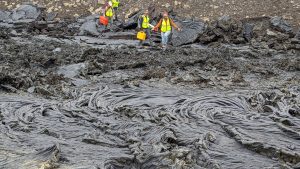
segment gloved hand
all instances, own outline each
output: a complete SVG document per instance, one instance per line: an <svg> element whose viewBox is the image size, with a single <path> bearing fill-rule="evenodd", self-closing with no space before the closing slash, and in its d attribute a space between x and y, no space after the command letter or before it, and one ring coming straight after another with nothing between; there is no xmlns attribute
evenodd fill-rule
<svg viewBox="0 0 300 169"><path fill-rule="evenodd" d="M152 28L152 32L153 31L157 32L158 30L158 28L154 28L156 27Z"/></svg>

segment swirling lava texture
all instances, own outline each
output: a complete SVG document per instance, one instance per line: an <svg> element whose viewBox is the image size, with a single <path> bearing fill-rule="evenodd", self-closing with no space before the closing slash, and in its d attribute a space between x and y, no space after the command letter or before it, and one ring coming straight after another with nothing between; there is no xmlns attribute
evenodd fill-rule
<svg viewBox="0 0 300 169"><path fill-rule="evenodd" d="M122 168L134 169L143 168L262 168L291 168L300 162L300 137L299 92L285 94L278 92L261 92L246 94L242 92L233 94L229 92L201 93L172 90L153 89L148 87L134 88L100 86L91 89L83 89L74 99L60 102L34 98L7 96L0 96L0 168L30 169L35 168L112 168Z"/></svg>

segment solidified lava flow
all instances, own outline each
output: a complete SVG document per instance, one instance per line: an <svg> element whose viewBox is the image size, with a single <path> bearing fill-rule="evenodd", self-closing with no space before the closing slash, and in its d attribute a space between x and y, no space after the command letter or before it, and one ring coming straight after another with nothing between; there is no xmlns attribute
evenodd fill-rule
<svg viewBox="0 0 300 169"><path fill-rule="evenodd" d="M257 61L256 57L252 58L242 49L223 48L217 49L170 49L170 51L151 51L146 52L124 47L120 49L95 49L88 47L77 47L73 45L61 44L62 52L54 55L50 52L57 47L55 42L44 40L32 40L33 44L21 44L10 39L4 45L1 78L1 86L3 93L0 97L0 143L0 168L24 169L39 168L183 168L292 168L299 163L300 90L297 77L297 71L290 71L279 66L286 58L272 60L269 56L259 54L264 62L259 61L261 70L252 64ZM286 80L280 75L275 75L267 70L271 68L285 75ZM269 88L264 80L270 76L274 76L273 81L268 80ZM288 81L289 87L275 88L271 85L285 86ZM294 54L285 56L295 60ZM26 60L25 54L31 56L30 61ZM241 57L246 58L241 65ZM69 51L74 51L70 56Z"/></svg>
<svg viewBox="0 0 300 169"><path fill-rule="evenodd" d="M95 24L95 15L76 21L47 22L39 19L43 11L31 5L20 6L19 12L1 12L0 17L10 20L6 22L0 21L0 169L162 169L213 169L258 168L293 169L300 168L300 34L294 35L289 25L281 17L253 19L246 24L227 17L223 17L210 25L200 22L181 22L186 31L174 33L172 44L165 51L154 45L138 46L138 41L134 40L135 32L126 29L134 26L133 22L126 28L116 27L117 32L99 32ZM16 21L10 21L11 15L21 19Z"/></svg>
<svg viewBox="0 0 300 169"><path fill-rule="evenodd" d="M268 167L279 168L299 162L299 107L296 106L299 101L299 96L284 96L274 93L257 93L256 95L248 96L241 93L195 93L147 88L113 88L99 86L84 91L75 99L59 102L40 99L9 96L1 96L0 100L1 120L1 168L36 168L44 166L63 168L182 168L261 168Z"/></svg>

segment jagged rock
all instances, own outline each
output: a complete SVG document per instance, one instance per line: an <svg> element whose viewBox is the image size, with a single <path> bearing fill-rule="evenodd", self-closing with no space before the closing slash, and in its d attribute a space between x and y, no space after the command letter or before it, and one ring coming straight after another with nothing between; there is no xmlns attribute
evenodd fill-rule
<svg viewBox="0 0 300 169"><path fill-rule="evenodd" d="M57 13L55 13L51 12L53 13L48 13L46 19L48 21L53 21L57 15Z"/></svg>
<svg viewBox="0 0 300 169"><path fill-rule="evenodd" d="M121 31L123 27L123 23L120 21L114 21L112 25L110 25L110 30L114 32L116 32ZM99 30L103 31L104 29L103 30L104 26L102 25L98 25L98 30Z"/></svg>
<svg viewBox="0 0 300 169"><path fill-rule="evenodd" d="M6 21L10 19L11 12L3 11L0 10L0 22Z"/></svg>
<svg viewBox="0 0 300 169"><path fill-rule="evenodd" d="M205 29L205 23L201 22L195 22L189 21L187 22L183 22L180 24L182 29L182 31L181 32L175 31L173 34L171 42L174 46L180 46L185 44L189 44L195 42L204 31Z"/></svg>
<svg viewBox="0 0 300 169"><path fill-rule="evenodd" d="M222 16L224 17L220 17L217 21L210 24L208 26L206 30L200 38L200 42L205 44L218 41L220 42L227 43L233 43L238 44L243 43L246 41L243 37L243 25L241 21L238 21L231 18L227 16Z"/></svg>
<svg viewBox="0 0 300 169"><path fill-rule="evenodd" d="M252 24L246 23L245 25L244 23L243 30L243 37L249 42L250 42L253 36L253 31L254 25Z"/></svg>
<svg viewBox="0 0 300 169"><path fill-rule="evenodd" d="M127 22L124 23L123 28L126 29L135 29L138 25L138 17L142 14L142 10L138 10L140 11L137 11L131 14L128 19Z"/></svg>
<svg viewBox="0 0 300 169"><path fill-rule="evenodd" d="M300 44L300 39L298 39L295 37L296 38L291 38L290 40L292 45L293 44Z"/></svg>
<svg viewBox="0 0 300 169"><path fill-rule="evenodd" d="M28 94L29 93L34 93L35 91L35 87L34 86L27 89Z"/></svg>
<svg viewBox="0 0 300 169"><path fill-rule="evenodd" d="M97 29L97 26L95 21L91 20L90 20L86 22L80 27L80 31L79 35L86 35L99 36L100 34Z"/></svg>
<svg viewBox="0 0 300 169"><path fill-rule="evenodd" d="M20 7L14 10L13 9L12 18L15 21L25 19L32 19L36 20L41 14L41 9L35 6L31 5L21 5Z"/></svg>
<svg viewBox="0 0 300 169"><path fill-rule="evenodd" d="M45 87L41 86L38 86L35 88L35 92L42 95L49 97L49 96L53 96L53 93L50 93L52 92Z"/></svg>
<svg viewBox="0 0 300 169"><path fill-rule="evenodd" d="M269 37L274 37L278 36L278 34L268 29L266 33Z"/></svg>
<svg viewBox="0 0 300 169"><path fill-rule="evenodd" d="M233 24L232 20L233 21L229 16L223 16L219 18L217 22L217 26L222 29L222 30L226 32L230 31L231 27L232 23Z"/></svg>
<svg viewBox="0 0 300 169"><path fill-rule="evenodd" d="M0 85L0 89L2 89L9 92L13 92L13 93L17 92L17 89L14 87L10 85Z"/></svg>
<svg viewBox="0 0 300 169"><path fill-rule="evenodd" d="M15 35L15 37L21 34L18 34L16 30L12 30L10 33L10 36L14 37Z"/></svg>
<svg viewBox="0 0 300 169"><path fill-rule="evenodd" d="M284 33L291 34L293 33L293 30L290 24L281 17L275 16L277 17L272 17L270 21L271 22L271 26L276 30Z"/></svg>
<svg viewBox="0 0 300 169"><path fill-rule="evenodd" d="M295 36L296 39L300 40L300 28L299 30Z"/></svg>
<svg viewBox="0 0 300 169"><path fill-rule="evenodd" d="M55 48L53 51L53 53L59 53L63 50L60 48Z"/></svg>
<svg viewBox="0 0 300 169"><path fill-rule="evenodd" d="M160 69L150 70L146 71L142 79L144 80L148 80L152 78L157 78L161 79L165 77L166 75L166 70L162 68L158 68Z"/></svg>
<svg viewBox="0 0 300 169"><path fill-rule="evenodd" d="M95 14L93 15L87 16L85 19L84 17L85 21L98 21L98 20L100 16L101 15Z"/></svg>
<svg viewBox="0 0 300 169"><path fill-rule="evenodd" d="M298 163L292 167L294 168L292 169L300 169L300 162Z"/></svg>
<svg viewBox="0 0 300 169"><path fill-rule="evenodd" d="M74 64L60 67L57 72L57 73L62 75L67 78L72 78L78 76L82 70L86 67L85 63L77 63L79 64Z"/></svg>
<svg viewBox="0 0 300 169"><path fill-rule="evenodd" d="M0 28L0 39L9 39L10 37L8 33L8 29L4 27L5 28L1 28L1 27L0 25L1 30Z"/></svg>
<svg viewBox="0 0 300 169"><path fill-rule="evenodd" d="M12 28L15 26L13 24L5 23L1 23L0 21L0 28L9 29L7 28Z"/></svg>
<svg viewBox="0 0 300 169"><path fill-rule="evenodd" d="M241 72L239 71L235 72L234 73L232 76L232 80L234 83L238 83L245 82L244 78Z"/></svg>
<svg viewBox="0 0 300 169"><path fill-rule="evenodd" d="M134 20L136 19L131 18L129 19L128 20L123 26L124 29L134 29L138 26L137 21Z"/></svg>

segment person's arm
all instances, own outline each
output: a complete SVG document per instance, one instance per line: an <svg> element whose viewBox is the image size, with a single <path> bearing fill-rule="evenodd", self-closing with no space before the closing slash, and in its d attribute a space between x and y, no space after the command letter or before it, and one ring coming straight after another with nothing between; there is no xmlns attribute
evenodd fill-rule
<svg viewBox="0 0 300 169"><path fill-rule="evenodd" d="M105 4L102 8L103 16L106 16L107 4Z"/></svg>
<svg viewBox="0 0 300 169"><path fill-rule="evenodd" d="M138 28L141 29L142 25L141 21L142 22L141 20L143 18L140 16L139 15L138 22Z"/></svg>
<svg viewBox="0 0 300 169"><path fill-rule="evenodd" d="M180 30L180 28L176 25L172 19L170 19L171 27L172 25L175 29Z"/></svg>
<svg viewBox="0 0 300 169"><path fill-rule="evenodd" d="M152 29L155 27L150 23L152 23L152 19L150 17L149 21L149 25L151 28Z"/></svg>
<svg viewBox="0 0 300 169"><path fill-rule="evenodd" d="M151 24L148 25L153 29L155 27Z"/></svg>
<svg viewBox="0 0 300 169"><path fill-rule="evenodd" d="M160 20L157 24L153 29L156 30L158 30L159 26L160 27L162 23L162 19L160 19Z"/></svg>

